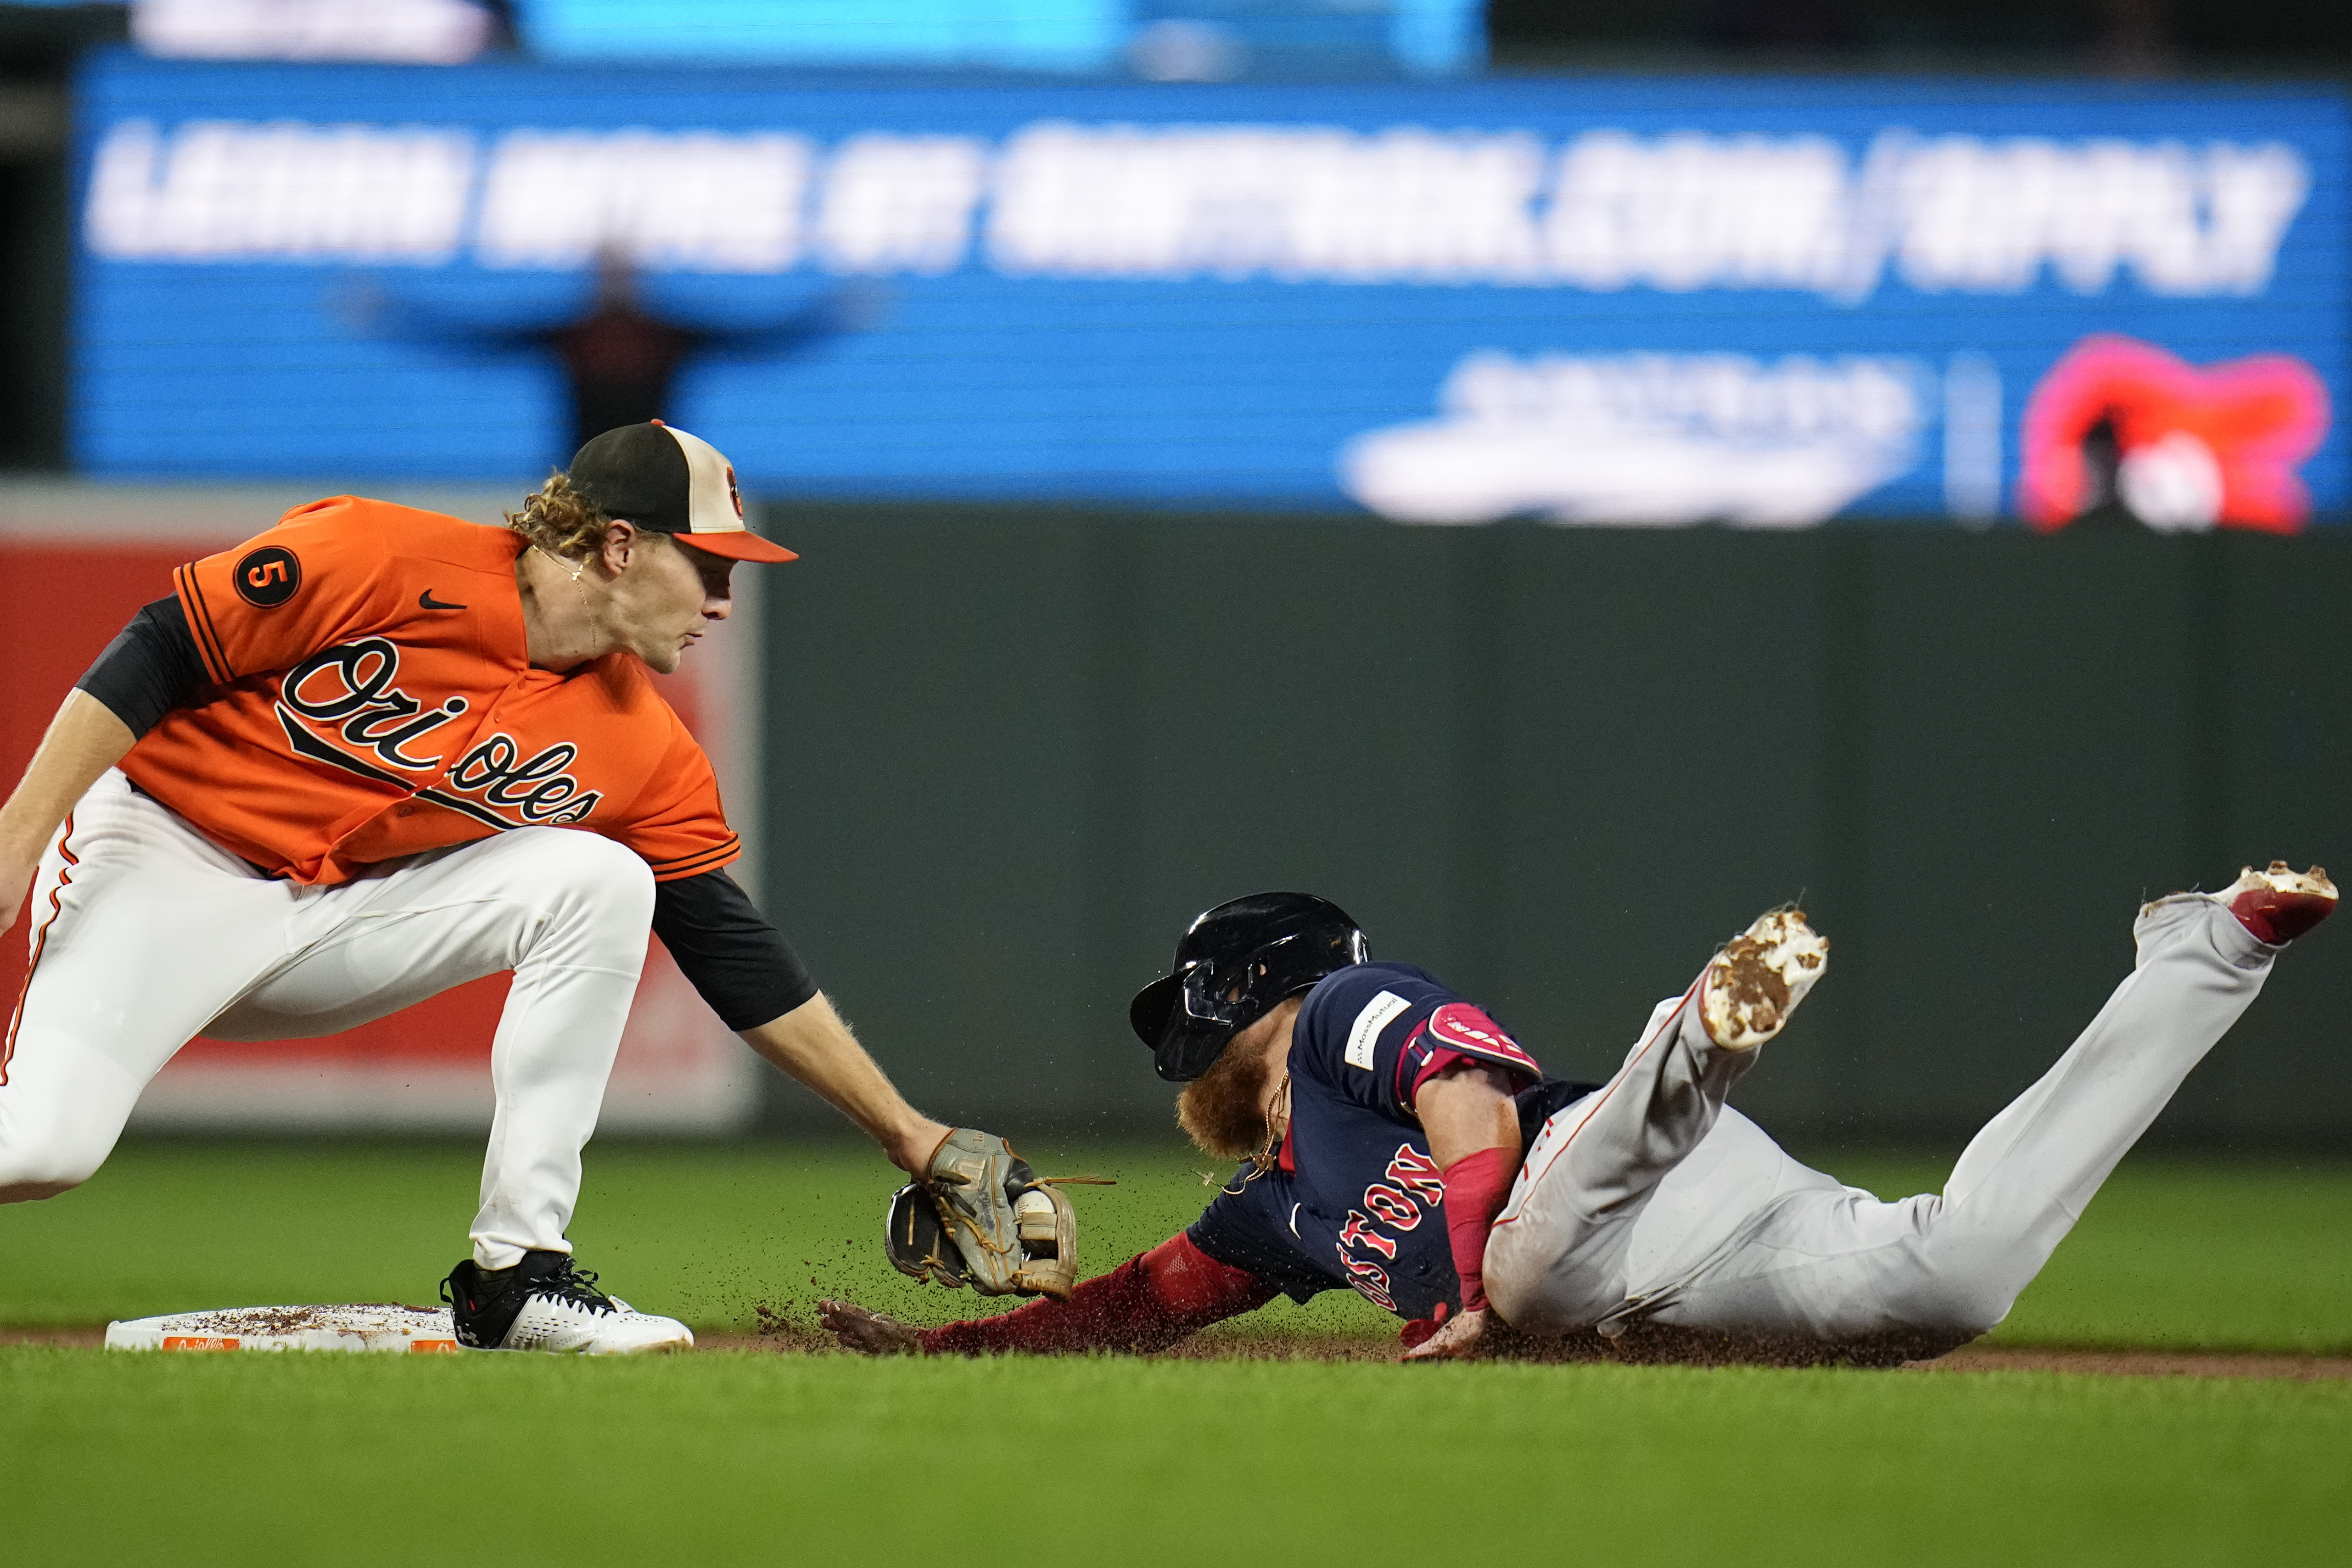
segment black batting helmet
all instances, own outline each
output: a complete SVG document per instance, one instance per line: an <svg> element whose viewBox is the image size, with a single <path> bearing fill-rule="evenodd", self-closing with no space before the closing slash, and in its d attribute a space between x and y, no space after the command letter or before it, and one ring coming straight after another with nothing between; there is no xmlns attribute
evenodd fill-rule
<svg viewBox="0 0 2352 1568"><path fill-rule="evenodd" d="M1320 898L1297 892L1266 892L1220 904L1197 917L1178 942L1171 973L1144 987L1130 1003L1130 1023L1139 1038L1154 1051L1156 1072L1164 1080L1182 1083L1204 1075L1231 1037L1287 997L1308 990L1322 977L1369 957L1365 935L1342 909Z"/></svg>

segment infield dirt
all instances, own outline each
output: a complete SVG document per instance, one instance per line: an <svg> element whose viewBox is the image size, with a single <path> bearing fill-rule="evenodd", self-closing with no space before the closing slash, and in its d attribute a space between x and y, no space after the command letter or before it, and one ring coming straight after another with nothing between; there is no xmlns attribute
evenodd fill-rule
<svg viewBox="0 0 2352 1568"><path fill-rule="evenodd" d="M2093 1347L2043 1347L2025 1349L1971 1344L1933 1360L1903 1362L1896 1371L1945 1373L2036 1372L2116 1377L2185 1377L2329 1382L2352 1380L2352 1357L2170 1352ZM1395 1342L1384 1337L1336 1335L1313 1338L1269 1338L1202 1342L1138 1360L1201 1361L1251 1360L1370 1363L1396 1360ZM764 1334L702 1334L696 1348L698 1352L738 1352L777 1354L846 1354L814 1331L793 1328ZM98 1350L103 1346L104 1327L0 1330L0 1344ZM1550 1356L1541 1360L1665 1365L1788 1364L1767 1357L1738 1362L1721 1355L1686 1357L1654 1354L1642 1357Z"/></svg>

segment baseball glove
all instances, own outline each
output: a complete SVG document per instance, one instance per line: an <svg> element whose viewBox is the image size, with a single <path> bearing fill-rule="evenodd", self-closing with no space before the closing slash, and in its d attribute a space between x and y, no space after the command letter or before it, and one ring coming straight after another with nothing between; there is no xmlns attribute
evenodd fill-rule
<svg viewBox="0 0 2352 1568"><path fill-rule="evenodd" d="M893 1197L886 1227L886 1246L894 1268L913 1278L954 1289L969 1284L981 1295L1044 1295L1066 1300L1076 1281L1075 1211L1066 1197L1035 1173L1002 1138L974 1130L957 1129L935 1153L924 1179L901 1188Z"/></svg>

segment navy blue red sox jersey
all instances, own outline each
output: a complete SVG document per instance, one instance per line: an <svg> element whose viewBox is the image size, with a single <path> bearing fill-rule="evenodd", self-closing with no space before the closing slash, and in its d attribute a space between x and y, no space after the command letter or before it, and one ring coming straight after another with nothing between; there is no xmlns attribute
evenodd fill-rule
<svg viewBox="0 0 2352 1568"><path fill-rule="evenodd" d="M1439 1302L1458 1309L1460 1292L1442 1205L1445 1186L1412 1105L1424 1078L1462 1057L1489 1062L1547 1091L1541 1098L1565 1104L1591 1086L1544 1083L1539 1067L1495 1020L1416 966L1369 962L1334 972L1307 993L1297 1016L1289 1057L1290 1124L1276 1167L1256 1177L1246 1164L1186 1233L1200 1250L1301 1301L1322 1290L1347 1287L1405 1318L1430 1318Z"/></svg>

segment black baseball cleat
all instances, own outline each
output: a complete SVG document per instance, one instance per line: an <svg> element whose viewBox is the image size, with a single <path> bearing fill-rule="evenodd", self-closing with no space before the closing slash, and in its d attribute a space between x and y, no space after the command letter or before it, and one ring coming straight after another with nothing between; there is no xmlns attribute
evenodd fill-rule
<svg viewBox="0 0 2352 1568"><path fill-rule="evenodd" d="M483 1270L470 1258L458 1264L442 1283L441 1299L450 1305L456 1337L462 1347L481 1350L535 1351L560 1353L614 1354L691 1348L695 1341L689 1329L674 1319L639 1312L598 1289L594 1273L578 1269L569 1253L533 1249L518 1265L497 1271Z"/></svg>

